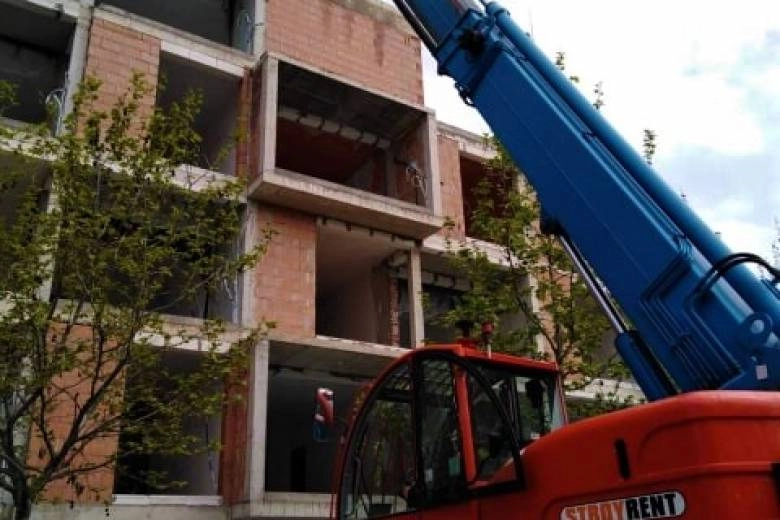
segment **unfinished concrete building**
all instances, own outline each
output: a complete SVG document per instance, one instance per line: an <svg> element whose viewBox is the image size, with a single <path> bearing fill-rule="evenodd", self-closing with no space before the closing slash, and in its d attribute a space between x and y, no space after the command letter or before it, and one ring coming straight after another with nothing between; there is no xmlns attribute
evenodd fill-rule
<svg viewBox="0 0 780 520"><path fill-rule="evenodd" d="M182 176L192 172L213 177L243 175L249 180L245 212L245 247L251 247L267 224L277 233L267 254L235 287L227 287L211 311L238 329L266 320L277 323L269 338L254 346L246 402L193 429L223 442L223 452L176 459L138 460L146 469L163 470L188 484L174 495L164 495L111 474L99 481L107 505L86 503L60 512L63 518L89 518L106 513L117 518L327 518L336 444L311 440L312 400L318 386L336 390L336 414L345 417L352 392L375 376L392 359L426 340L450 341L457 335L434 320L467 286L446 262L445 216L456 224L448 233L458 240L470 239L470 192L492 152L478 136L438 123L432 111L424 105L420 41L392 7L378 0L0 0L0 79L19 83L23 97L4 123L13 125L43 121L47 98L67 113L74 87L86 74L102 79L101 102L107 108L126 87L133 71L141 71L157 90L141 102L148 108L171 103L193 87L202 91L205 105L195 125L204 139L204 153L195 163L180 166ZM197 353L181 351L164 360L182 371L197 362ZM197 305L173 309L169 320L198 322ZM226 154L220 152L236 130L245 137ZM40 514L62 506L40 506Z"/></svg>

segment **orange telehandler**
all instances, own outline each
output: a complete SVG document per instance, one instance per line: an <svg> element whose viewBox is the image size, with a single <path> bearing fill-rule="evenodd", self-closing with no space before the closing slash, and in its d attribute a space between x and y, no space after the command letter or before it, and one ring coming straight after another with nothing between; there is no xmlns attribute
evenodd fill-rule
<svg viewBox="0 0 780 520"><path fill-rule="evenodd" d="M477 519L624 520L666 518L713 519L780 519L780 309L779 272L756 255L731 252L578 92L496 2L470 0L394 0L439 64L439 72L452 77L463 99L479 111L533 185L542 206L542 230L558 237L617 331L616 347L650 403L568 425L557 368L554 364L483 352L468 338L453 345L414 349L387 368L361 400L342 450L333 516L340 519L387 518L426 520ZM747 267L748 263L762 265L771 276L762 279ZM332 395L321 401L325 410Z"/></svg>

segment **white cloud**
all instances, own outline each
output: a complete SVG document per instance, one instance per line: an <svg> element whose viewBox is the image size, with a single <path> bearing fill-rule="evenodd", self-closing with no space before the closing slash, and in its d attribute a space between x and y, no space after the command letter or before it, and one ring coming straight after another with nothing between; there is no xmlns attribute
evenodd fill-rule
<svg viewBox="0 0 780 520"><path fill-rule="evenodd" d="M780 132L766 113L774 109L775 121L780 121L780 60L759 65L746 59L760 50L770 31L780 31L780 1L747 0L737 3L725 0L657 0L650 2L615 0L504 0L516 20L525 30L532 30L535 41L550 57L557 51L566 51L568 70L583 78L582 90L588 94L596 80L603 82L606 95L605 115L627 140L639 148L644 127L657 131L659 148L657 163L673 163L670 159L682 156L694 161L698 151L730 157L773 156L774 167L751 174L762 182L752 184L739 193L716 202L704 200L696 209L733 248L767 254L774 211L780 212ZM473 111L464 107L448 80L435 77L435 65L426 64L426 99L441 119L480 133L487 128ZM710 192L705 184L678 185L685 172L665 171L667 181L691 195ZM700 178L697 182L726 184L726 179L716 175L730 175L729 181L746 174L737 170ZM767 200L766 190L775 190L776 206L748 212L754 201Z"/></svg>

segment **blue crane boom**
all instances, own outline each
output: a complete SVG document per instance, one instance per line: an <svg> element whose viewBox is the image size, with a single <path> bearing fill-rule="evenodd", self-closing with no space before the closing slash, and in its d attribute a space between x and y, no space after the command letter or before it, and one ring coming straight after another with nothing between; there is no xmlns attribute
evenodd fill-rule
<svg viewBox="0 0 780 520"><path fill-rule="evenodd" d="M772 281L759 278L744 264L752 262L770 266L753 254L733 254L643 159L629 146L515 23L499 3L473 0L394 0L439 64L439 73L452 77L463 99L478 110L533 186L543 207L542 228L559 236L617 330L616 347L649 400L701 389L754 389L775 390L780 388L780 293ZM622 314L611 305L610 295L619 304ZM623 322L623 312L633 327Z"/></svg>

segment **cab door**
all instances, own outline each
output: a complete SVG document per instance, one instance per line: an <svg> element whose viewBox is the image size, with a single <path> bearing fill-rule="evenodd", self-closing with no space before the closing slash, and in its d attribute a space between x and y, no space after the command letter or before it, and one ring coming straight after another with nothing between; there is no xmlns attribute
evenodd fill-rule
<svg viewBox="0 0 780 520"><path fill-rule="evenodd" d="M337 506L337 519L354 520L390 518L401 520L419 520L419 504L413 488L418 474L416 458L413 412L413 397L410 366L407 362L398 365L387 374L370 393L358 417L347 447Z"/></svg>
<svg viewBox="0 0 780 520"><path fill-rule="evenodd" d="M465 404L459 382L463 376L463 369L455 364L452 359L437 353L417 357L414 367L414 375L417 417L416 424L418 444L419 478L416 488L420 501L420 520L477 520L479 516L478 503L468 490L469 479L473 472L473 451L469 442L463 437L468 428L468 409Z"/></svg>
<svg viewBox="0 0 780 520"><path fill-rule="evenodd" d="M497 496L523 492L524 482L519 453L517 405L514 393L509 392L516 382L511 377L501 378L492 377L491 363L481 366L449 353L432 351L418 355L413 366L413 381L415 389L416 429L420 481L418 485L420 520L469 520L502 518L484 507ZM523 518L522 511L512 511L513 518Z"/></svg>

